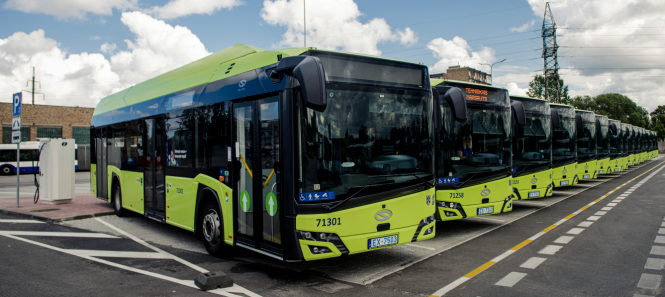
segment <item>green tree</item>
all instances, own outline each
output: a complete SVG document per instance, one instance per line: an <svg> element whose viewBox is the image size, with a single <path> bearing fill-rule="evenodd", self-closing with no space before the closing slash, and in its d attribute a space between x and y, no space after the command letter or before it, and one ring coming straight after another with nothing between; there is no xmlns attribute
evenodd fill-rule
<svg viewBox="0 0 665 297"><path fill-rule="evenodd" d="M650 113L651 117L651 130L656 131L659 139L664 139L665 137L665 105L659 105L655 110Z"/></svg>
<svg viewBox="0 0 665 297"><path fill-rule="evenodd" d="M572 99L570 104L574 106L578 109L594 111L594 113L607 116L611 119L619 120L619 121L641 127L648 128L649 124L648 111L642 107L637 105L636 103L626 96L615 93L610 93L606 94L602 94L594 97L586 96L577 96Z"/></svg>
<svg viewBox="0 0 665 297"><path fill-rule="evenodd" d="M545 76L541 75L536 75L533 80L529 84L529 91L527 91L527 95L531 97L536 98L544 99L544 97L546 86L546 81ZM568 91L568 86L564 84L563 78L562 80L560 77L559 82L561 89L560 95L561 103L565 104L569 104L571 100ZM548 99L550 102L554 102L556 97L556 91L551 86L548 90ZM551 79L550 86L555 84L555 80Z"/></svg>

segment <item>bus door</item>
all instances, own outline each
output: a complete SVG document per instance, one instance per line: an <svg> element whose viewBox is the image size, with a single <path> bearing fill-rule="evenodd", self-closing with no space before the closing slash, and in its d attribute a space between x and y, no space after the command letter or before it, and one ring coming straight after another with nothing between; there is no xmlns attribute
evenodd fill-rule
<svg viewBox="0 0 665 297"><path fill-rule="evenodd" d="M235 146L233 183L235 206L236 222L235 226L236 242L243 246L264 251L274 255L282 256L281 210L282 200L280 193L280 186L277 181L280 170L279 162L280 138L280 122L279 95L255 101L238 103L233 105L233 137Z"/></svg>
<svg viewBox="0 0 665 297"><path fill-rule="evenodd" d="M101 198L108 198L108 194L107 161L107 128L101 128L96 131L97 138L96 136L95 140L96 156L97 161L96 168L96 176L97 196Z"/></svg>
<svg viewBox="0 0 665 297"><path fill-rule="evenodd" d="M163 222L165 217L165 170L166 158L164 117L160 117L145 119L144 124L143 138L145 145L145 149L143 158L144 170L144 215L149 218Z"/></svg>

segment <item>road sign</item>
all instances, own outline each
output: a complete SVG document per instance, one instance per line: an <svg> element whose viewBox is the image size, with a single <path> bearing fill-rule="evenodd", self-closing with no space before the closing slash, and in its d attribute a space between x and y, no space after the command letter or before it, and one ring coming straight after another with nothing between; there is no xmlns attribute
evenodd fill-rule
<svg viewBox="0 0 665 297"><path fill-rule="evenodd" d="M21 115L22 107L22 93L15 93L14 95L13 93L12 106L12 116L14 117L18 117Z"/></svg>
<svg viewBox="0 0 665 297"><path fill-rule="evenodd" d="M12 144L15 144L20 143L21 139L21 133L20 129L19 131L12 131Z"/></svg>
<svg viewBox="0 0 665 297"><path fill-rule="evenodd" d="M270 216L274 216L276 213L278 208L276 195L271 192L267 194L266 201L265 200L266 205L266 209L268 213Z"/></svg>
<svg viewBox="0 0 665 297"><path fill-rule="evenodd" d="M13 131L20 130L21 126L21 118L19 117L14 117L12 120L12 129Z"/></svg>

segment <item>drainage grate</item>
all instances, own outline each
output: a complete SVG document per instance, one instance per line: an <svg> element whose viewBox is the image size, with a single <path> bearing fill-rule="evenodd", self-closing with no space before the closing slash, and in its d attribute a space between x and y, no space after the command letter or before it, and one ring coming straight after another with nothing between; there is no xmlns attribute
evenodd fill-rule
<svg viewBox="0 0 665 297"><path fill-rule="evenodd" d="M41 209L29 211L32 212L43 212L56 211L61 209L58 208L51 208L47 209Z"/></svg>

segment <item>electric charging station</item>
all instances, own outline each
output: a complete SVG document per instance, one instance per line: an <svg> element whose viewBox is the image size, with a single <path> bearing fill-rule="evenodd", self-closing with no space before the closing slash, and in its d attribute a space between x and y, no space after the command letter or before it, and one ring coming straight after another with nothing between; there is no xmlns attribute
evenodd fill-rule
<svg viewBox="0 0 665 297"><path fill-rule="evenodd" d="M43 204L56 204L71 203L75 193L75 141L72 139L40 139L41 149L41 153L39 159L39 185L40 199Z"/></svg>

